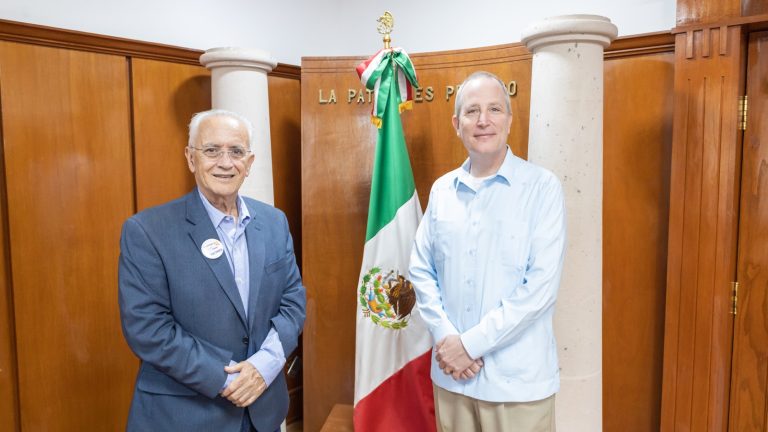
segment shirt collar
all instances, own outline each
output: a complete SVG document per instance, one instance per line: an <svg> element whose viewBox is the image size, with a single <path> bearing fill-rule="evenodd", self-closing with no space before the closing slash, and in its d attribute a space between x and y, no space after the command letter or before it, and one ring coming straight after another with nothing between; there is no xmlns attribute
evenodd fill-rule
<svg viewBox="0 0 768 432"><path fill-rule="evenodd" d="M198 193L205 209L214 227L218 227L219 225L228 215L213 206L202 193L198 187ZM247 206L242 198L238 193L237 200L238 212L239 218L238 223L244 226L247 225L251 218Z"/></svg>
<svg viewBox="0 0 768 432"><path fill-rule="evenodd" d="M514 172L516 167L520 161L511 151L511 150L507 145L507 148L504 161L498 170L491 178L502 178L507 184L511 184ZM470 160L468 157L462 164L454 179L454 186L457 187L459 182L469 185L468 178L470 175Z"/></svg>

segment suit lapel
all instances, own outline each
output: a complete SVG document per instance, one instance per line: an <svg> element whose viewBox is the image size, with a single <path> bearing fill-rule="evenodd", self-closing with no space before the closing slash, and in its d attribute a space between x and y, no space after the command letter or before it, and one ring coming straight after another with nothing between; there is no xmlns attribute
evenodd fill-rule
<svg viewBox="0 0 768 432"><path fill-rule="evenodd" d="M251 215L251 221L247 226L245 230L249 259L249 302L248 309L249 325L254 322L257 300L258 296L264 269L265 253L265 243L263 237L262 227L255 210L251 207L248 208Z"/></svg>
<svg viewBox="0 0 768 432"><path fill-rule="evenodd" d="M216 231L203 205L200 201L197 190L195 190L187 196L187 218L193 225L189 232L192 239L198 252L202 255L201 247L204 242L209 239L219 239ZM242 300L239 293L225 254L223 254L217 258L212 259L202 256L216 277L222 289L236 310L244 326L246 326L245 313Z"/></svg>

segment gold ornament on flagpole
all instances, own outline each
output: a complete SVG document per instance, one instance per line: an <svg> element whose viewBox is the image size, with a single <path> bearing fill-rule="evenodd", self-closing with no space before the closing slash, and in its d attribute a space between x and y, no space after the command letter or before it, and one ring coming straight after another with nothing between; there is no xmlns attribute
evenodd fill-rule
<svg viewBox="0 0 768 432"><path fill-rule="evenodd" d="M391 38L390 35L394 26L394 20L392 15L389 11L385 11L384 14L377 19L378 24L377 26L377 30L380 34L384 35L383 39L384 45L384 49L390 49Z"/></svg>

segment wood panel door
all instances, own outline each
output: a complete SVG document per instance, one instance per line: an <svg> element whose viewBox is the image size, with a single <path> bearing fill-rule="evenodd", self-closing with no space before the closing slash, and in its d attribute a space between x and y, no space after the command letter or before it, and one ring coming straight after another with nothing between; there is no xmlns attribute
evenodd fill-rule
<svg viewBox="0 0 768 432"><path fill-rule="evenodd" d="M673 135L671 171L669 232L661 427L662 431L722 431L727 427L733 321L730 311L730 287L736 276L736 256L741 148L741 134L738 130L737 101L743 90L743 36L741 27L704 28L676 35Z"/></svg>
<svg viewBox="0 0 768 432"><path fill-rule="evenodd" d="M117 302L117 277L118 241L122 222L134 211L130 135L130 105L127 65L125 57L4 42L0 42L0 87L2 104L3 150L7 196L10 259L14 309L21 427L22 431L47 431L124 430L137 364L121 334Z"/></svg>
<svg viewBox="0 0 768 432"><path fill-rule="evenodd" d="M745 132L743 150L738 269L739 290L734 333L734 345L731 388L730 431L768 431L768 106L768 31L751 35L749 42L747 79L748 111L748 126Z"/></svg>

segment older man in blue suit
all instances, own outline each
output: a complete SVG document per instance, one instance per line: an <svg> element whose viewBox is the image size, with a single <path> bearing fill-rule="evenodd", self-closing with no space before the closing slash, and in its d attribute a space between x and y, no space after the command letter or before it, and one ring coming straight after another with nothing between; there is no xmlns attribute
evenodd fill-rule
<svg viewBox="0 0 768 432"><path fill-rule="evenodd" d="M288 392L282 370L286 358L296 347L305 317L305 292L296 263L292 241L284 214L273 207L239 195L239 189L248 173L254 157L250 150L252 128L249 121L236 113L213 110L197 114L190 123L189 143L185 150L188 165L196 180L197 188L184 197L141 212L128 219L123 226L119 267L119 302L124 335L130 347L141 360L127 426L129 431L275 431L286 416L288 408Z"/></svg>

